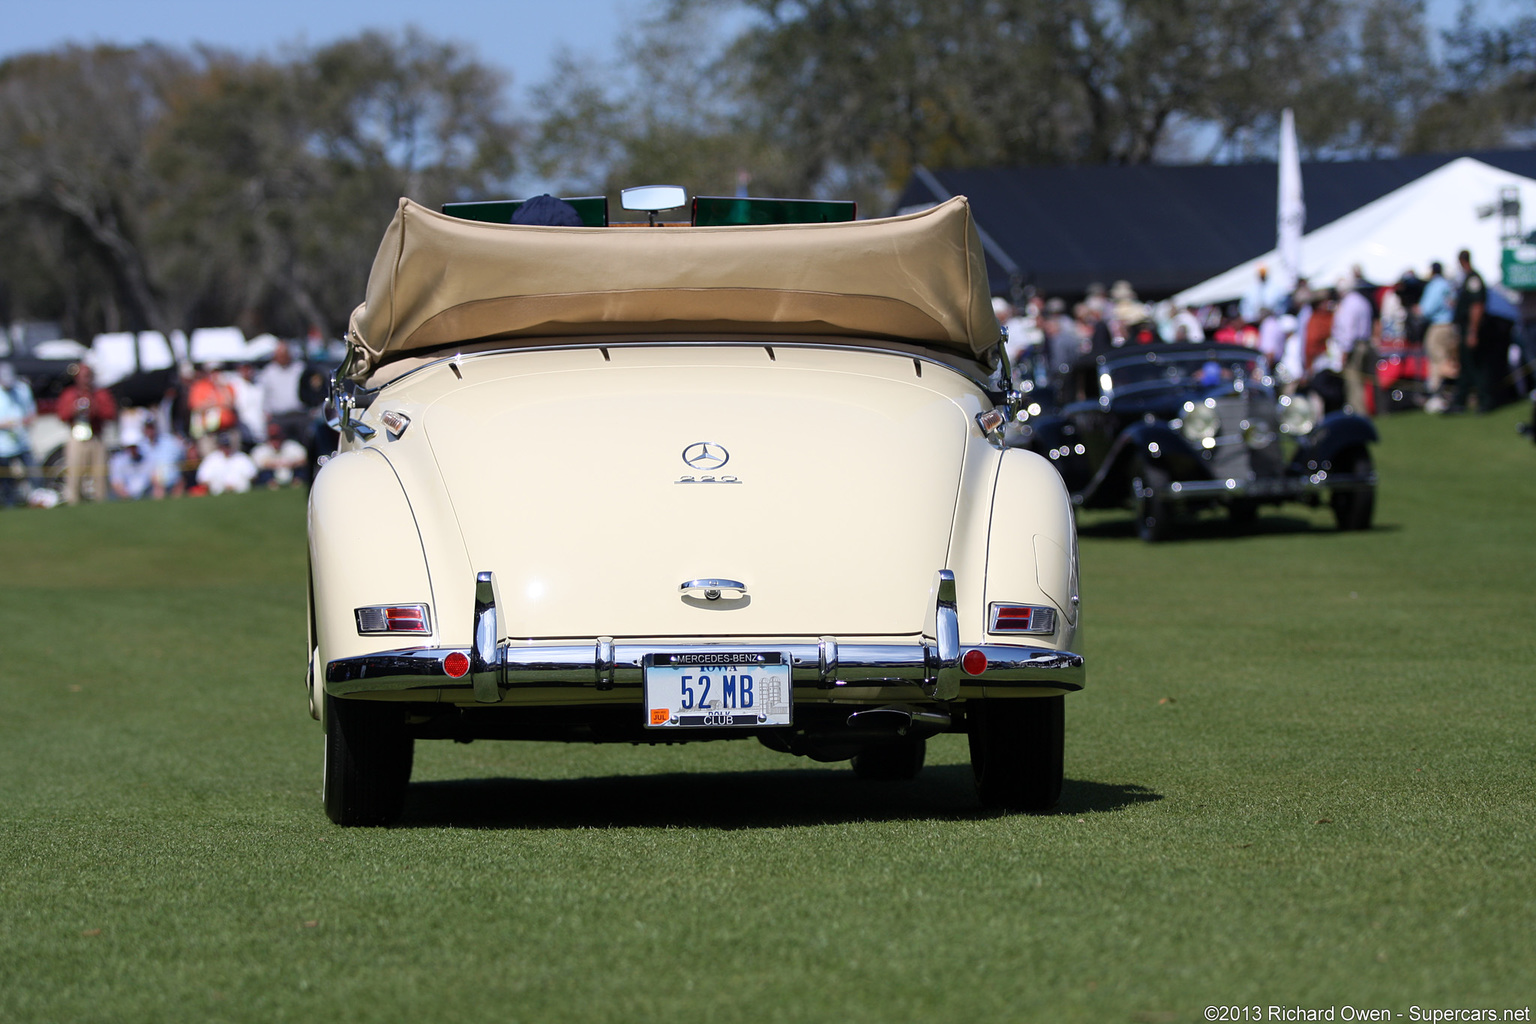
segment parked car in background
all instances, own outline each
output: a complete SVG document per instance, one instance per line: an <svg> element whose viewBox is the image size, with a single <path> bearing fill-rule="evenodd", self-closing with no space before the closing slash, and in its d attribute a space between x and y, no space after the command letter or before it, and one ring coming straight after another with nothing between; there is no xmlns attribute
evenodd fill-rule
<svg viewBox="0 0 1536 1024"><path fill-rule="evenodd" d="M1366 412L1372 415L1384 415L1389 413L1422 408L1426 400L1426 383L1428 376L1428 362L1422 344L1403 342L1381 342L1378 346L1374 376L1374 387L1366 393L1370 404Z"/></svg>
<svg viewBox="0 0 1536 1024"><path fill-rule="evenodd" d="M59 394L72 382L78 365L89 352L88 347L74 341L56 338L49 332L56 326L51 324L33 324L8 330L0 330L0 361L9 362L19 379L26 381L32 392L40 413L50 413Z"/></svg>
<svg viewBox="0 0 1536 1024"><path fill-rule="evenodd" d="M1216 505L1240 522L1252 521L1261 506L1294 501L1331 504L1340 530L1370 528L1377 480L1369 448L1378 438L1369 419L1343 411L1321 416L1305 396L1280 394L1261 354L1246 347L1211 343L1156 344L1125 347L1097 357L1085 385L1089 397L1034 416L1020 430L1020 441L1056 464L1076 505L1087 508L1131 507L1139 535L1148 542L1163 539L1178 516Z"/></svg>
<svg viewBox="0 0 1536 1024"><path fill-rule="evenodd" d="M982 249L963 198L911 216L855 222L851 204L696 198L691 223L648 228L469 222L403 200L379 250L330 402L340 450L321 467L310 497L309 701L325 732L324 805L344 825L386 824L402 812L416 741L500 738L653 744L743 738L822 761L849 760L862 778L908 779L922 767L927 736L965 732L982 803L1038 811L1056 803L1062 784L1065 694L1081 689L1077 544L1069 494L1047 459L1004 445L1002 428L1017 409L989 300ZM629 200L652 215L681 203L681 189ZM584 223L607 223L588 202Z"/></svg>

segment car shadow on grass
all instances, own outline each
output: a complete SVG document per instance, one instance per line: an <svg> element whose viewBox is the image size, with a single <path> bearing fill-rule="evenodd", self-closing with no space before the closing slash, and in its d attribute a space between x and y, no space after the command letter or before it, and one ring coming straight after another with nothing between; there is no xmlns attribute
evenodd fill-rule
<svg viewBox="0 0 1536 1024"><path fill-rule="evenodd" d="M533 780L502 778L420 782L409 786L404 813L395 827L502 829L621 827L690 827L728 830L870 821L936 820L961 822L1002 816L978 804L969 765L942 765L927 767L915 781L881 782L861 780L844 767L741 772L630 775L561 780ZM1055 815L1110 811L1162 799L1161 795L1138 785L1067 779Z"/></svg>

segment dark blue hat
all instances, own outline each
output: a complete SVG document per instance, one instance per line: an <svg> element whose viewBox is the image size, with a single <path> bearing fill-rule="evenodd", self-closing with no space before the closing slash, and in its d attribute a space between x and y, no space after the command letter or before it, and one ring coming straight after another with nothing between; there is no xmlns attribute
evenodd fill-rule
<svg viewBox="0 0 1536 1024"><path fill-rule="evenodd" d="M512 215L511 222L515 224L553 226L568 226L575 227L584 226L580 216L572 205L547 193L529 199L522 203Z"/></svg>

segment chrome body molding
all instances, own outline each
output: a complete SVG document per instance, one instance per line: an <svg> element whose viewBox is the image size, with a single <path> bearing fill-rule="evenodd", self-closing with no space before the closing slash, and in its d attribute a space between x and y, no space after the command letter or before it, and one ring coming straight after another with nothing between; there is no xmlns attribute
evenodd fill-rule
<svg viewBox="0 0 1536 1024"><path fill-rule="evenodd" d="M602 637L586 643L540 644L509 642L498 646L494 661L481 670L473 649L422 647L333 660L325 665L325 690L335 697L367 692L459 689L472 690L478 702L497 702L512 688L639 689L643 684L643 668L646 655L705 652L717 654L783 652L791 661L793 685L804 686L814 699L834 698L838 687L890 684L918 685L937 699L953 699L965 686L1047 688L1069 693L1084 687L1084 657L1055 649L1000 643L956 647L956 660L973 649L986 655L987 668L977 676L957 668L941 688L935 686L941 663L938 650L930 643L836 641L829 637L807 642L739 641L730 643L618 642ZM452 678L443 665L453 653L468 655L474 668L468 677Z"/></svg>
<svg viewBox="0 0 1536 1024"><path fill-rule="evenodd" d="M945 357L920 345L896 343L886 346L874 342L853 344L840 337L834 342L805 337L751 336L728 335L723 337L716 336L647 338L611 338L564 341L553 340L546 344L489 347L469 353L461 352L428 360L379 385L369 388L351 377L360 367L349 345L348 355L332 377L327 417L337 422L343 418L337 396L343 393L348 396L347 411L365 411L381 391L408 378L440 365L447 365L462 380L461 364L470 360L510 353L523 353L626 348L706 348L710 347L763 348L771 354L774 348L834 349L911 358L915 363L936 366L961 375L1000 404L1013 402L995 370L989 375L979 362L967 361L956 355Z"/></svg>

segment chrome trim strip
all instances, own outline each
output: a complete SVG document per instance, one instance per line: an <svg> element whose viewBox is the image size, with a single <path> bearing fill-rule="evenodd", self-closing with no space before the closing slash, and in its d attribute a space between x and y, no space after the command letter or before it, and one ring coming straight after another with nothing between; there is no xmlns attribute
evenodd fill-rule
<svg viewBox="0 0 1536 1024"><path fill-rule="evenodd" d="M325 666L326 691L335 696L378 691L465 689L473 687L478 700L483 692L480 672L463 679L450 678L443 667L444 658L455 651L469 655L473 665L476 652L462 648L414 648L333 660ZM501 700L502 688L598 688L597 642L545 645L506 643L499 646L495 663L485 675ZM950 698L958 695L961 686L1054 688L1066 693L1084 688L1084 657L1071 652L1012 644L991 643L957 648L957 655L974 648L987 655L988 668L974 677L957 668ZM708 651L719 653L781 651L791 660L793 683L819 692L828 646L821 642L692 643L613 643L612 686L637 689L643 685L643 665L646 655ZM935 689L933 675L938 652L931 643L832 642L836 655L836 686L903 684Z"/></svg>
<svg viewBox="0 0 1536 1024"><path fill-rule="evenodd" d="M359 389L359 394L366 392L370 400L385 388L432 367L464 360L510 353L616 349L620 348L741 347L757 348L826 349L913 358L953 372L970 381L985 393L992 393L991 385L978 362L965 359L958 349L940 353L916 341L892 339L892 347L882 346L872 337L867 344L845 344L841 336L827 336L827 340L817 340L815 336L795 337L784 335L759 336L721 332L725 337L702 334L695 337L680 337L673 333L659 338L588 335L582 341L552 342L547 344L491 348L432 359L370 389Z"/></svg>
<svg viewBox="0 0 1536 1024"><path fill-rule="evenodd" d="M473 629L473 644L470 675L477 702L494 703L501 700L502 666L498 651L498 616L493 573L489 571L477 572L476 582Z"/></svg>

